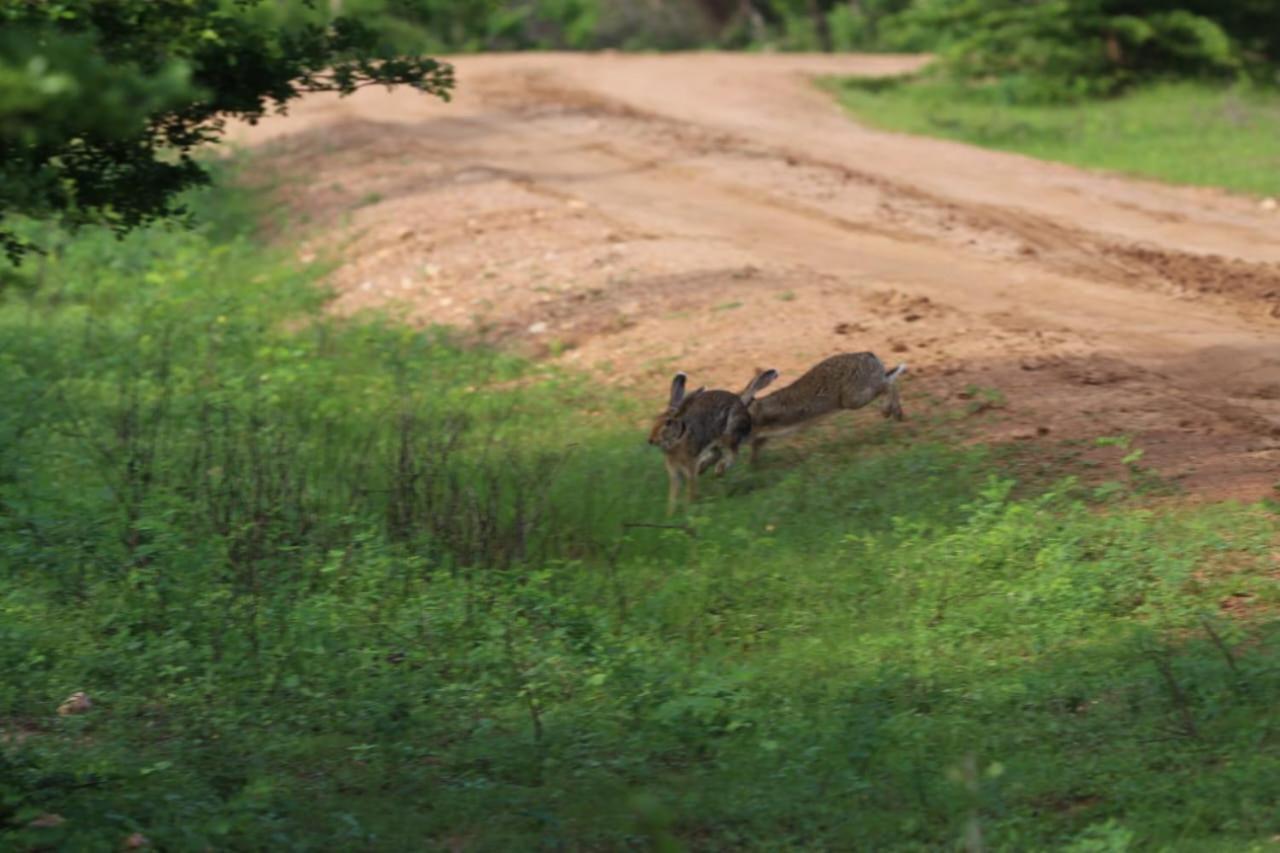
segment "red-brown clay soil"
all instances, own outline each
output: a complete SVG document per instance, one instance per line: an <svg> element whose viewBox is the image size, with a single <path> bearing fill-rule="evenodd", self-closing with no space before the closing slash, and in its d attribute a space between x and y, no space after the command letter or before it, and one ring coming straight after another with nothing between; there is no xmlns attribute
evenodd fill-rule
<svg viewBox="0 0 1280 853"><path fill-rule="evenodd" d="M698 54L656 56L523 54L459 58L457 98L449 105L408 90L366 90L351 98L314 97L236 136L259 152L254 168L306 222L303 255L333 257L337 312L400 303L415 321L463 326L508 346L573 367L660 405L670 373L683 368L695 384L738 387L758 364L779 367L785 382L825 355L864 348L911 367L903 398L909 414L934 399L962 409L969 386L1000 389L1005 406L970 418L973 436L996 441L1044 442L1127 433L1147 454L1143 461L1202 496L1258 498L1280 481L1280 214L1220 191L1162 186L940 141L860 127L809 82L815 74L894 74L919 64L911 57Z"/></svg>

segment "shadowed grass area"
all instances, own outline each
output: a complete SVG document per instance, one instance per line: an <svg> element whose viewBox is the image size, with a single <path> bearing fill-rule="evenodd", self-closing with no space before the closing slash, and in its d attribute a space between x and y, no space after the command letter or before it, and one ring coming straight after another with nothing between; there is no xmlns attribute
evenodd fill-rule
<svg viewBox="0 0 1280 853"><path fill-rule="evenodd" d="M586 390L576 378L380 319L325 318L315 270L297 269L243 236L252 211L235 195L201 199L224 223L201 232L83 233L31 268L8 273L0 300L0 819L0 847L114 850L134 831L165 849L810 849L938 849L980 836L991 849L1261 848L1274 832L1278 735L1273 508L1230 504L1151 510L1122 485L1088 490L1071 480L1018 486L995 452L908 440L894 425L858 416L709 483L688 515L663 519L665 472L641 430L648 408ZM90 712L58 717L57 704L75 689L90 694Z"/></svg>
<svg viewBox="0 0 1280 853"><path fill-rule="evenodd" d="M1004 96L999 87L972 87L930 79L867 80L855 78L830 78L821 82L858 118L883 129L936 136L1045 159L1183 184L1220 187L1243 193L1280 196L1280 94L1270 90L1212 88L1190 83L1166 84L1145 88L1115 99L1054 106L1020 104Z"/></svg>

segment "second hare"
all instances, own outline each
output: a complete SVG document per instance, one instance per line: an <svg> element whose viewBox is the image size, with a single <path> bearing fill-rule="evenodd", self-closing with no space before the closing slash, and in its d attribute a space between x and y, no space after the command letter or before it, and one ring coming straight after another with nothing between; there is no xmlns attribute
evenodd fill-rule
<svg viewBox="0 0 1280 853"><path fill-rule="evenodd" d="M791 384L764 397L755 398L759 377L768 371L759 371L740 395L748 404L752 427L750 438L752 462L756 459L761 448L768 440L796 431L838 411L860 409L883 395L881 410L884 417L902 421L903 415L896 381L906 372L907 366L903 362L890 371L872 352L837 354L820 362Z"/></svg>
<svg viewBox="0 0 1280 853"><path fill-rule="evenodd" d="M756 391L768 384L777 375L776 371L766 370L759 373L741 394L720 390L708 391L701 387L689 395L685 395L686 373L678 373L672 378L668 407L655 421L649 434L649 443L662 448L669 479L668 514L674 512L681 484L686 484L688 499L691 503L696 497L696 480L701 471L717 457L716 474L723 473L734 461L739 445L752 432L751 419L747 408Z"/></svg>

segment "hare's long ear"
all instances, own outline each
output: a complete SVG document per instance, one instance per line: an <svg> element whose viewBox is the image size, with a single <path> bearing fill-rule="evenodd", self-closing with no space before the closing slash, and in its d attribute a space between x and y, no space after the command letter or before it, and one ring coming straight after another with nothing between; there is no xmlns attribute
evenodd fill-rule
<svg viewBox="0 0 1280 853"><path fill-rule="evenodd" d="M684 397L677 409L673 411L673 415L679 416L684 414L693 403L701 396L705 393L705 386L703 386Z"/></svg>
<svg viewBox="0 0 1280 853"><path fill-rule="evenodd" d="M676 411L679 407L685 395L685 388L687 380L687 375L683 372L677 372L672 380L668 408L670 412Z"/></svg>
<svg viewBox="0 0 1280 853"><path fill-rule="evenodd" d="M744 404L750 404L756 395L779 377L778 370L770 368L766 369L757 368L755 376L740 395Z"/></svg>

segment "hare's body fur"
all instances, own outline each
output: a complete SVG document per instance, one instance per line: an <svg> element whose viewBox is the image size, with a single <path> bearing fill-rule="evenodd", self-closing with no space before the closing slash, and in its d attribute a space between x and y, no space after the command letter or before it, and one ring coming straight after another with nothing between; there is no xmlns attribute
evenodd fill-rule
<svg viewBox="0 0 1280 853"><path fill-rule="evenodd" d="M777 375L775 371L762 371L741 394L720 390L705 391L701 388L686 397L684 393L685 374L679 372L673 380L668 410L655 419L648 441L662 449L669 478L668 515L674 511L681 484L686 484L690 503L696 498L696 480L700 473L717 458L716 471L720 475L734 462L740 444L751 433L751 419L748 408L756 390L764 387Z"/></svg>
<svg viewBox="0 0 1280 853"><path fill-rule="evenodd" d="M823 360L791 384L767 396L754 398L755 380L743 392L744 399L751 392L752 399L748 406L752 427L750 438L753 460L765 442L797 431L840 411L862 408L881 396L886 397L881 409L885 417L901 420L903 416L896 382L906 369L906 364L900 364L892 371L887 371L880 359L870 352L840 354Z"/></svg>

